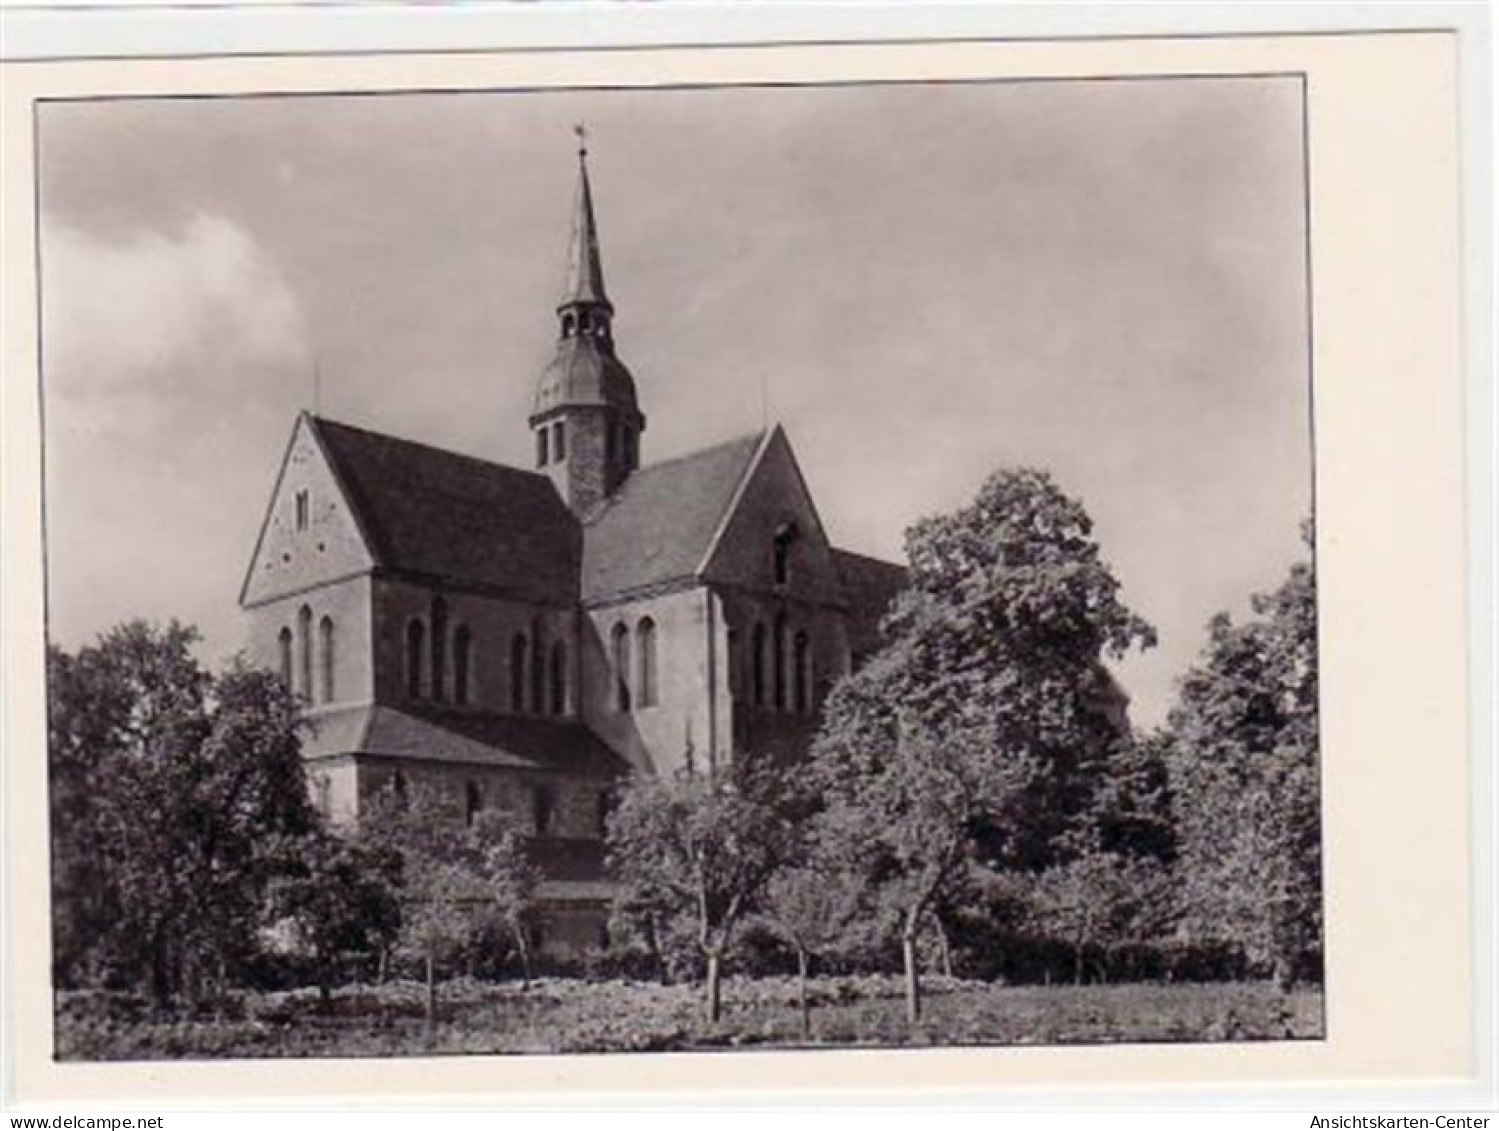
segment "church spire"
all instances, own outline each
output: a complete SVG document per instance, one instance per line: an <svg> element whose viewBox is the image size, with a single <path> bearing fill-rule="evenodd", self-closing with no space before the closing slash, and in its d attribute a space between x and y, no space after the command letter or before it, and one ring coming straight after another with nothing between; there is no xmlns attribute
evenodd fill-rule
<svg viewBox="0 0 1499 1131"><path fill-rule="evenodd" d="M549 475L570 507L580 515L590 514L613 494L640 463L640 436L647 420L638 406L633 378L616 354L612 324L614 309L606 295L587 164L586 131L577 125L579 167L564 290L557 308L558 336L555 355L540 377L530 423L536 442L536 467Z"/></svg>
<svg viewBox="0 0 1499 1131"><path fill-rule="evenodd" d="M579 139L578 155L579 173L567 261L567 274L559 312L565 312L570 307L601 307L606 314L612 313L612 307L606 295L587 165L586 128L581 123L573 128Z"/></svg>

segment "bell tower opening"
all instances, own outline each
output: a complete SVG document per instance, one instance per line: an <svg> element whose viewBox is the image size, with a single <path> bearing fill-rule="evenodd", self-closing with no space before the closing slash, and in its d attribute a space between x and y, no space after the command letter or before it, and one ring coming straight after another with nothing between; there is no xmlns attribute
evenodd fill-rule
<svg viewBox="0 0 1499 1131"><path fill-rule="evenodd" d="M587 158L586 130L576 126L578 171L562 296L556 308L558 331L554 357L540 377L530 423L535 435L537 469L545 471L569 506L580 516L593 511L618 489L639 463L639 434L645 430L647 420L638 407L634 379L615 353L612 325L615 310L606 292Z"/></svg>

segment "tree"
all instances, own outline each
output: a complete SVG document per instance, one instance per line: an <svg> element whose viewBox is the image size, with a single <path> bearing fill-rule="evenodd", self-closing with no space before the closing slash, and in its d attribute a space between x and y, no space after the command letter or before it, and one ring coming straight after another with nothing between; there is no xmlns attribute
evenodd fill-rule
<svg viewBox="0 0 1499 1131"><path fill-rule="evenodd" d="M160 1005L212 982L222 988L231 968L249 958L266 911L269 884L293 864L280 849L316 824L305 790L298 737L299 704L273 676L235 664L217 678L202 669L190 653L198 634L174 622L163 628L131 621L73 655L53 647L49 653L49 745L57 976L61 985L82 980L148 985Z"/></svg>
<svg viewBox="0 0 1499 1131"><path fill-rule="evenodd" d="M815 858L792 867L782 868L772 876L763 894L763 918L768 926L792 948L797 960L799 1010L803 1035L811 1035L811 1019L807 982L811 960L836 948L845 941L853 924L866 910L862 877L824 860Z"/></svg>
<svg viewBox="0 0 1499 1131"><path fill-rule="evenodd" d="M1057 842L1086 811L1095 788L1100 758L1118 736L1103 659L1154 642L1152 629L1120 602L1117 582L1102 559L1087 513L1040 471L999 471L985 483L974 503L950 515L924 519L907 532L910 584L883 623L888 644L865 668L841 681L830 698L812 757L816 776L828 799L821 832L856 857L899 912L909 1018L920 1018L918 938L932 906L956 894L976 859L989 867L1043 868L1055 855Z"/></svg>
<svg viewBox="0 0 1499 1131"><path fill-rule="evenodd" d="M1179 700L1169 719L1170 768L1177 801L1187 922L1198 936L1237 943L1253 966L1268 970L1283 987L1304 975L1320 976L1322 928L1315 579L1310 562L1296 563L1279 589L1252 598L1252 618L1237 626L1226 613L1212 619L1203 657L1181 682Z"/></svg>
<svg viewBox="0 0 1499 1131"><path fill-rule="evenodd" d="M418 783L403 789L388 788L373 797L360 819L359 838L373 852L391 854L398 862L399 948L422 963L425 988L424 1014L428 1043L434 1038L437 1007L437 971L479 928L486 906L486 882L474 850L475 845L457 809L430 784Z"/></svg>
<svg viewBox="0 0 1499 1131"><path fill-rule="evenodd" d="M527 854L524 840L497 812L482 812L469 832L469 850L493 919L510 935L520 964L523 986L530 987L530 962L527 929L533 909L539 875Z"/></svg>
<svg viewBox="0 0 1499 1131"><path fill-rule="evenodd" d="M620 901L651 922L653 929L690 929L704 967L706 1016L716 1023L721 1013L720 979L723 961L738 928L785 856L794 849L794 827L783 775L772 765L748 758L728 769L712 774L687 773L669 779L641 775L630 781L609 820L607 840L609 867L620 889Z"/></svg>
<svg viewBox="0 0 1499 1131"><path fill-rule="evenodd" d="M1158 939L1168 916L1170 872L1159 860L1144 856L1132 856L1096 848L1044 870L1034 878L1032 895L1033 923L1045 936L1065 942L1073 951L1075 984L1083 984L1086 957L1091 949L1103 951L1100 974L1109 977L1112 953L1121 945Z"/></svg>
<svg viewBox="0 0 1499 1131"><path fill-rule="evenodd" d="M396 937L401 923L397 889L400 859L391 852L378 850L320 829L293 846L301 866L277 887L277 908L289 923L301 948L311 956L324 1008L330 1005L339 956L351 952L382 950Z"/></svg>

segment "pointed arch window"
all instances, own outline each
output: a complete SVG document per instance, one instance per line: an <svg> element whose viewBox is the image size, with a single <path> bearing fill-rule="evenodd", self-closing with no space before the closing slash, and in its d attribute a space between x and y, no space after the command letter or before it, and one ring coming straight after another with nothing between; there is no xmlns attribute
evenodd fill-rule
<svg viewBox="0 0 1499 1131"><path fill-rule="evenodd" d="M532 812L534 833L538 836L545 836L551 833L556 815L557 797L555 789L549 785L541 784L532 788Z"/></svg>
<svg viewBox="0 0 1499 1131"><path fill-rule="evenodd" d="M788 705L788 695L786 663L787 659L787 628L785 615L783 613L776 616L773 644L773 671L774 705L777 710L785 710Z"/></svg>
<svg viewBox="0 0 1499 1131"><path fill-rule="evenodd" d="M616 624L612 632L612 657L615 681L615 706L618 711L625 712L631 710L631 688L629 631L624 623Z"/></svg>
<svg viewBox="0 0 1499 1131"><path fill-rule="evenodd" d="M657 631L653 620L649 616L641 619L637 627L637 665L636 680L638 693L637 697L640 707L655 707L658 702L657 661Z"/></svg>
<svg viewBox="0 0 1499 1131"><path fill-rule="evenodd" d="M549 681L551 714L560 716L566 714L568 697L567 662L566 646L561 640L554 642L550 655L550 666Z"/></svg>
<svg viewBox="0 0 1499 1131"><path fill-rule="evenodd" d="M438 596L432 599L430 610L431 632L429 645L430 649L431 682L430 695L435 701L442 702L446 697L446 664L448 607L444 597Z"/></svg>
<svg viewBox="0 0 1499 1131"><path fill-rule="evenodd" d="M512 639L510 655L510 706L512 711L518 713L524 711L526 665L529 646L526 633L517 633Z"/></svg>
<svg viewBox="0 0 1499 1131"><path fill-rule="evenodd" d="M472 828L483 808L483 797L479 786L473 781L468 781L465 786L465 825Z"/></svg>
<svg viewBox="0 0 1499 1131"><path fill-rule="evenodd" d="M764 624L755 624L752 640L752 663L751 674L753 703L757 706L764 706L766 701L767 672L769 660L768 634Z"/></svg>
<svg viewBox="0 0 1499 1131"><path fill-rule="evenodd" d="M795 710L802 714L811 710L813 699L813 678L810 642L807 632L797 632L794 642L794 658L793 662L794 676Z"/></svg>
<svg viewBox="0 0 1499 1131"><path fill-rule="evenodd" d="M335 629L333 619L325 615L319 623L321 702L332 703L335 697Z"/></svg>
<svg viewBox="0 0 1499 1131"><path fill-rule="evenodd" d="M324 819L331 817L331 782L328 774L318 774L315 778L315 789L316 793L315 808Z"/></svg>
<svg viewBox="0 0 1499 1131"><path fill-rule="evenodd" d="M729 627L726 634L727 666L726 679L730 698L736 700L742 696L742 663L740 653L740 634L737 629Z"/></svg>
<svg viewBox="0 0 1499 1131"><path fill-rule="evenodd" d="M293 632L289 627L283 626L278 635L279 663L279 673L282 681L288 691L293 690Z"/></svg>
<svg viewBox="0 0 1499 1131"><path fill-rule="evenodd" d="M299 655L298 672L298 692L309 700L313 699L313 659L312 614L310 607L304 605L299 609L297 618Z"/></svg>
<svg viewBox="0 0 1499 1131"><path fill-rule="evenodd" d="M775 533L773 539L774 584L783 586L789 584L791 549L799 534L799 530L794 520L780 524Z"/></svg>
<svg viewBox="0 0 1499 1131"><path fill-rule="evenodd" d="M471 692L472 632L466 625L461 625L454 631L453 658L453 685L454 702L460 706L466 706L470 702Z"/></svg>
<svg viewBox="0 0 1499 1131"><path fill-rule="evenodd" d="M407 623L405 645L405 670L407 693L408 698L417 699L421 697L422 682L421 678L425 640L424 624L418 619L413 619Z"/></svg>
<svg viewBox="0 0 1499 1131"><path fill-rule="evenodd" d="M542 634L542 623L538 619L532 626L532 644L529 657L530 669L530 696L529 701L533 712L540 714L546 710L547 702L545 693L546 655Z"/></svg>

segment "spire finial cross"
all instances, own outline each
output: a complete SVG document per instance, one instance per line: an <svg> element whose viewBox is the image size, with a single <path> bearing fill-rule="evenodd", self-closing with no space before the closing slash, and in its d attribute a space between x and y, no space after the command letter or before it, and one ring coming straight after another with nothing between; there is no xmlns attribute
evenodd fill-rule
<svg viewBox="0 0 1499 1131"><path fill-rule="evenodd" d="M573 126L573 131L577 137L579 146L578 150L578 154L580 158L587 156L587 129L584 123L579 122Z"/></svg>

